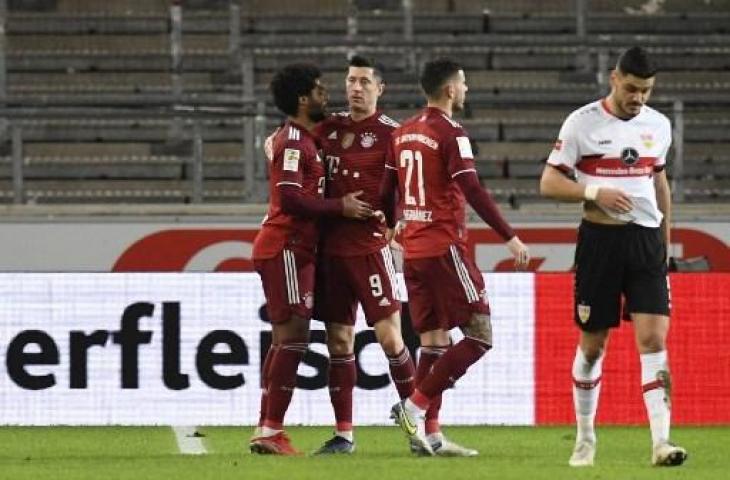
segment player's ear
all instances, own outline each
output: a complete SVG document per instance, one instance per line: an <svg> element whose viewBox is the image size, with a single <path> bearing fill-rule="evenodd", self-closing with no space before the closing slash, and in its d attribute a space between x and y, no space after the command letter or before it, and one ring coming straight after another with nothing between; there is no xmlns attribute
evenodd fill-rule
<svg viewBox="0 0 730 480"><path fill-rule="evenodd" d="M620 74L617 69L613 69L610 73L609 80L610 85L614 88L618 88L618 86Z"/></svg>
<svg viewBox="0 0 730 480"><path fill-rule="evenodd" d="M377 85L377 95L380 96L383 94L385 87L385 83L381 81Z"/></svg>
<svg viewBox="0 0 730 480"><path fill-rule="evenodd" d="M446 98L452 99L455 98L456 94L456 90L454 85L452 82L448 82L444 87L443 93L444 92L446 96Z"/></svg>

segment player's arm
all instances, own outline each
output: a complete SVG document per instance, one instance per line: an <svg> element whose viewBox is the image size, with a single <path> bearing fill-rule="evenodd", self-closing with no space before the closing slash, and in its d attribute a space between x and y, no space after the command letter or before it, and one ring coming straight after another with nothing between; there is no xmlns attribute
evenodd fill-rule
<svg viewBox="0 0 730 480"><path fill-rule="evenodd" d="M383 176L381 182L379 194L380 203L384 220L388 229L394 229L398 219L398 172L395 161L393 146L390 141L387 145L385 153L385 166Z"/></svg>
<svg viewBox="0 0 730 480"><path fill-rule="evenodd" d="M397 185L398 179L396 171L386 165L383 177L381 181L380 190L379 194L383 217L387 227L392 230L395 226L397 221L396 215L397 207Z"/></svg>
<svg viewBox="0 0 730 480"><path fill-rule="evenodd" d="M489 192L482 187L474 170L459 172L454 178L469 204L484 222L488 224L505 241L508 248L515 258L515 264L518 269L526 268L529 264L530 257L528 249L515 233L511 227L504 218Z"/></svg>
<svg viewBox="0 0 730 480"><path fill-rule="evenodd" d="M475 171L464 172L454 177L469 204L481 218L486 223L499 235L504 239L508 248L515 259L515 266L519 269L525 269L529 264L530 258L529 249L519 238L504 218L489 192L483 188L479 182Z"/></svg>
<svg viewBox="0 0 730 480"><path fill-rule="evenodd" d="M540 180L540 191L541 195L558 200L564 201L575 202L586 200L586 185L578 183L570 178L569 170L565 167L550 164L546 164Z"/></svg>
<svg viewBox="0 0 730 480"><path fill-rule="evenodd" d="M467 201L482 220L490 226L506 242L515 237L515 233L504 218L489 192L482 187L474 170L461 172L453 178L456 182L463 193Z"/></svg>
<svg viewBox="0 0 730 480"><path fill-rule="evenodd" d="M281 183L278 186L280 195L282 211L286 214L310 218L321 217L333 217L342 216L355 219L364 220L372 217L373 211L369 203L359 199L363 191L352 192L340 198L313 198L303 194L301 186Z"/></svg>
<svg viewBox="0 0 730 480"><path fill-rule="evenodd" d="M372 214L372 210L369 204L359 199L363 191L353 192L341 198L334 199L314 198L305 194L302 189L303 176L304 151L295 143L290 142L283 148L273 152L272 168L279 171L279 180L275 185L279 191L282 211L286 214L309 218L343 216L350 218L361 219L369 218Z"/></svg>
<svg viewBox="0 0 730 480"><path fill-rule="evenodd" d="M281 207L284 214L310 218L324 216L340 216L343 211L343 205L341 199L317 199L309 197L303 194L301 186L287 183L281 183L276 186L278 187L281 201Z"/></svg>
<svg viewBox="0 0 730 480"><path fill-rule="evenodd" d="M263 149L265 157L268 163L272 161L274 155L273 150L273 146L274 140L276 136L282 127L278 125L275 130L266 138L263 144Z"/></svg>
<svg viewBox="0 0 730 480"><path fill-rule="evenodd" d="M663 168L662 170L654 173L654 182L656 194L657 205L663 216L661 227L663 236L667 250L667 254L669 255L669 250L671 237L670 233L671 217L671 193L665 170Z"/></svg>
<svg viewBox="0 0 730 480"><path fill-rule="evenodd" d="M452 178L461 190L466 200L484 222L488 224L499 235L504 239L508 248L515 258L515 266L519 269L525 269L529 264L530 257L528 248L524 245L504 218L491 196L480 184L474 164L474 157L471 147L471 143L465 131L457 131L455 137L447 142L443 149L448 162L448 170Z"/></svg>
<svg viewBox="0 0 730 480"><path fill-rule="evenodd" d="M667 118L665 125L665 135L668 140L665 145L664 149L658 157L658 160L654 167L654 184L658 209L662 212L663 216L661 227L667 253L667 257L669 257L669 252L671 236L671 192L665 169L666 165L666 158L671 145L671 125Z"/></svg>
<svg viewBox="0 0 730 480"><path fill-rule="evenodd" d="M602 207L622 213L630 211L633 207L631 199L622 190L608 186L586 185L574 181L570 176L580 156L578 137L579 133L576 126L575 117L570 116L561 127L558 140L548 158L540 180L540 192L542 196L562 201L570 202L593 201Z"/></svg>
<svg viewBox="0 0 730 480"><path fill-rule="evenodd" d="M633 207L632 201L626 193L619 189L607 186L585 185L573 180L557 166L547 164L542 174L540 182L540 191L541 195L558 200L570 202L592 201L605 208L622 213L629 212Z"/></svg>

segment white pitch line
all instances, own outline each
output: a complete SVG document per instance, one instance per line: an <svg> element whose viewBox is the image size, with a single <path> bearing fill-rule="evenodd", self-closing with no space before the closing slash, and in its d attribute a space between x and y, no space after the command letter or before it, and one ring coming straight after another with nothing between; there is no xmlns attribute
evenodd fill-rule
<svg viewBox="0 0 730 480"><path fill-rule="evenodd" d="M202 441L202 437L196 435L197 428L193 426L172 426L180 452L180 453L186 455L199 455L206 454L207 451Z"/></svg>

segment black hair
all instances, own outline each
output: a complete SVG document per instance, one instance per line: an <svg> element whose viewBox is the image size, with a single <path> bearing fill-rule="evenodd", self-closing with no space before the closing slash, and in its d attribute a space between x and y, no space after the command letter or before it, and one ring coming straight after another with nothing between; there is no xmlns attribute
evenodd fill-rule
<svg viewBox="0 0 730 480"><path fill-rule="evenodd" d="M431 98L438 96L440 90L447 82L450 79L463 68L455 61L446 58L442 58L427 62L424 66L420 80L421 86L426 95Z"/></svg>
<svg viewBox="0 0 730 480"><path fill-rule="evenodd" d="M285 114L291 116L296 116L298 110L299 100L300 96L308 96L316 86L316 80L322 76L321 71L315 65L308 63L298 63L288 65L276 72L270 84L270 90L273 96L274 102L278 109Z"/></svg>
<svg viewBox="0 0 730 480"><path fill-rule="evenodd" d="M383 80L383 70L382 66L371 59L360 55L354 54L349 60L348 67L354 67L371 68L375 77L382 82Z"/></svg>
<svg viewBox="0 0 730 480"><path fill-rule="evenodd" d="M656 75L657 71L656 65L650 58L647 51L641 47L635 46L624 51L619 57L617 62L616 69L625 74L630 74L643 79L651 78Z"/></svg>

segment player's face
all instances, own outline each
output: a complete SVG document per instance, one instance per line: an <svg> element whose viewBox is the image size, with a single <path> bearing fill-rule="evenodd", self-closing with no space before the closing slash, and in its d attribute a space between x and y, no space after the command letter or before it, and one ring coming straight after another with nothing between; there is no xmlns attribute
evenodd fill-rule
<svg viewBox="0 0 730 480"><path fill-rule="evenodd" d="M311 121L316 122L320 122L326 118L326 108L328 100L328 93L325 85L321 83L320 79L315 80L315 86L307 98L307 114Z"/></svg>
<svg viewBox="0 0 730 480"><path fill-rule="evenodd" d="M621 117L633 117L639 114L643 105L648 101L655 83L655 76L645 79L629 74L625 74L619 71L614 70L611 75L612 93L616 107L619 111L614 113Z"/></svg>
<svg viewBox="0 0 730 480"><path fill-rule="evenodd" d="M466 83L464 71L460 69L451 82L453 89L453 101L452 108L454 112L463 111L466 97L466 92L468 91L468 87Z"/></svg>
<svg viewBox="0 0 730 480"><path fill-rule="evenodd" d="M383 93L383 83L376 77L372 68L364 67L354 67L349 67L346 79L346 91L349 107L351 111L359 113L372 113L376 110L378 98Z"/></svg>

